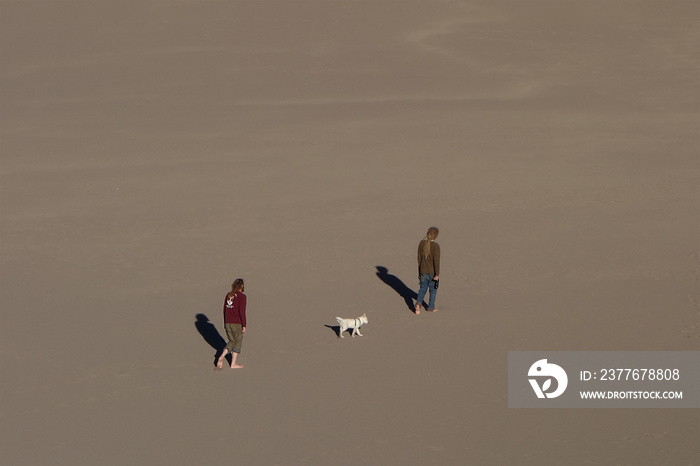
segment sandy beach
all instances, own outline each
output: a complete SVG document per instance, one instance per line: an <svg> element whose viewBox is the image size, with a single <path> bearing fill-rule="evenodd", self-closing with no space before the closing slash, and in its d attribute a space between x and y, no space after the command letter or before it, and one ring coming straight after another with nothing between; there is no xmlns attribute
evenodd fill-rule
<svg viewBox="0 0 700 466"><path fill-rule="evenodd" d="M3 466L172 465L227 464L246 465L694 465L700 463L700 409L508 409L508 351L683 351L700 349L699 80L700 4L693 0L480 1L0 0L0 462ZM214 370L214 356L224 341L222 304L234 278L245 278L249 321L237 370ZM437 313L413 315L411 297L417 290L416 246L432 225L439 226L442 264ZM365 314L370 318L360 337L337 339L335 316L351 318Z"/></svg>

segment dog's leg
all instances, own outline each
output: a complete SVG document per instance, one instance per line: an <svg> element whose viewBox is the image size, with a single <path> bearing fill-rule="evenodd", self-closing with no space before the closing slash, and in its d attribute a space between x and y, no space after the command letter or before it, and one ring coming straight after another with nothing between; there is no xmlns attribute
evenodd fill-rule
<svg viewBox="0 0 700 466"><path fill-rule="evenodd" d="M360 328L356 329L356 333L360 336L364 336L360 333L359 329Z"/></svg>

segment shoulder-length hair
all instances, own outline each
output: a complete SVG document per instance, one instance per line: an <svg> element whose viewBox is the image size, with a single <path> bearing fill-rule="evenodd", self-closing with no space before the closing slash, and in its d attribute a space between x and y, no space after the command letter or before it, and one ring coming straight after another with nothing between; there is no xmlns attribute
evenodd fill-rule
<svg viewBox="0 0 700 466"><path fill-rule="evenodd" d="M233 296L234 295L238 292L243 290L244 288L244 281L242 278L238 278L232 283L231 290L228 294L229 296Z"/></svg>

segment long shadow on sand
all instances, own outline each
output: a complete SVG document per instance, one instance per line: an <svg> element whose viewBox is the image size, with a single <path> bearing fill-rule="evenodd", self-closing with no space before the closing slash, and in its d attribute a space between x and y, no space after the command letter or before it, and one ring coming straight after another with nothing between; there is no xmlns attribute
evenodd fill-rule
<svg viewBox="0 0 700 466"><path fill-rule="evenodd" d="M338 325L326 325L324 326L332 330L338 338L341 336L340 326ZM346 333L350 334L352 337L352 332L353 330L354 329L350 328L346 330Z"/></svg>
<svg viewBox="0 0 700 466"><path fill-rule="evenodd" d="M206 315L200 313L196 315L195 327L207 343L216 351L214 359L214 365L225 348L227 343L219 333L215 326L211 323ZM226 356L226 358L230 366L231 360L231 356L230 354Z"/></svg>
<svg viewBox="0 0 700 466"><path fill-rule="evenodd" d="M376 274L379 279L394 290L396 292L403 298L406 305L413 313L414 311L414 301L417 297L417 293L412 290L407 286L397 277L388 273L388 269L383 266L376 266L377 271Z"/></svg>

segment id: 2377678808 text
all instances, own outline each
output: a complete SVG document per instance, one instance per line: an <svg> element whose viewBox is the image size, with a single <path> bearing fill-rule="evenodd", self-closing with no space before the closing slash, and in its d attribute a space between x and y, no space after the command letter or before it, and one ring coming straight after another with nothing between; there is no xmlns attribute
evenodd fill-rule
<svg viewBox="0 0 700 466"><path fill-rule="evenodd" d="M636 381L640 380L643 381L647 380L652 381L676 381L680 379L680 369L604 369L594 372L584 370L580 372L580 381L596 380L607 381L626 381L631 380Z"/></svg>

